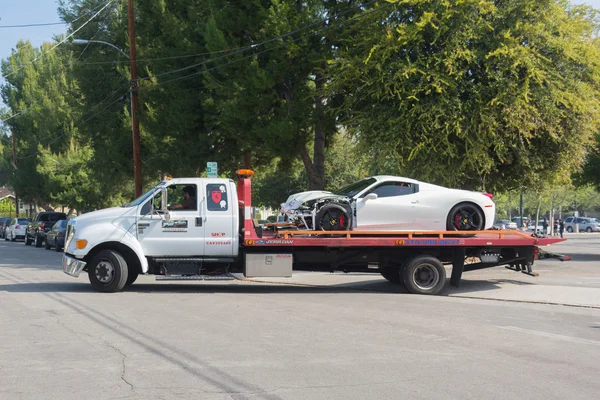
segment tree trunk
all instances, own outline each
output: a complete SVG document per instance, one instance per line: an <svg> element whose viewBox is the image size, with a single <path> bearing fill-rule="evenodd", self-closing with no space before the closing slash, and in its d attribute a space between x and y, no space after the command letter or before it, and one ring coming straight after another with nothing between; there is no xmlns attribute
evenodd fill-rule
<svg viewBox="0 0 600 400"><path fill-rule="evenodd" d="M315 101L314 146L314 150L313 163L318 185L310 188L314 189L323 189L325 184L325 152L326 130L324 118L324 96L322 95L322 91L324 84L324 80L318 72L315 76L315 80L316 94Z"/></svg>
<svg viewBox="0 0 600 400"><path fill-rule="evenodd" d="M69 208L69 210L67 214L67 216L70 216L74 213L75 209L73 208Z"/></svg>
<svg viewBox="0 0 600 400"><path fill-rule="evenodd" d="M310 189L313 190L322 189L323 186L317 174L314 166L307 149L305 144L300 148L300 156L302 160L309 179Z"/></svg>
<svg viewBox="0 0 600 400"><path fill-rule="evenodd" d="M534 222L534 233L537 233L538 229L538 227L539 215L541 206L541 202L542 201L538 202L536 214L536 218Z"/></svg>
<svg viewBox="0 0 600 400"><path fill-rule="evenodd" d="M251 157L250 153L246 148L243 153L243 168L246 169L251 169Z"/></svg>

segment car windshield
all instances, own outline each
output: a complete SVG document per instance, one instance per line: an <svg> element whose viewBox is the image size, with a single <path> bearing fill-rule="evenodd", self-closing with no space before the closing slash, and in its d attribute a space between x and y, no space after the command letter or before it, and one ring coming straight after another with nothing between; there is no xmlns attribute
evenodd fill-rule
<svg viewBox="0 0 600 400"><path fill-rule="evenodd" d="M29 220L27 219L18 219L18 224L20 224L24 225L29 223Z"/></svg>
<svg viewBox="0 0 600 400"><path fill-rule="evenodd" d="M345 196L349 197L353 197L377 181L375 178L368 178L360 181L347 186L335 191L336 194Z"/></svg>
<svg viewBox="0 0 600 400"><path fill-rule="evenodd" d="M122 207L131 207L140 205L154 193L156 189L154 186L152 189L151 189L147 192L130 203L125 203L127 204L122 205Z"/></svg>

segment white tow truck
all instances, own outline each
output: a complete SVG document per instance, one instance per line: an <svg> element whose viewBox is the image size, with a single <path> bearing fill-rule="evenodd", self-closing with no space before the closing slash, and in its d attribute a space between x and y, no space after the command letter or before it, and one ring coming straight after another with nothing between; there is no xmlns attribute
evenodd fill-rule
<svg viewBox="0 0 600 400"><path fill-rule="evenodd" d="M214 178L182 178L165 180L129 204L88 213L70 220L67 228L63 259L63 272L76 278L86 270L92 286L99 291L116 292L134 283L139 274L153 274L160 280L233 280L236 272L246 277L290 277L293 270L360 272L379 273L390 282L402 284L412 293L437 294L446 284L446 271L443 264L453 264L451 284L458 287L463 271L506 265L515 270L533 275L532 265L539 252L537 247L563 241L558 238L535 238L517 231L472 231L467 235L453 231L439 232L305 231L273 226L266 232L251 217L251 170L239 170L237 183L230 179ZM184 187L186 192L196 194L183 202ZM480 260L465 266L465 258ZM187 207L176 206L177 201Z"/></svg>

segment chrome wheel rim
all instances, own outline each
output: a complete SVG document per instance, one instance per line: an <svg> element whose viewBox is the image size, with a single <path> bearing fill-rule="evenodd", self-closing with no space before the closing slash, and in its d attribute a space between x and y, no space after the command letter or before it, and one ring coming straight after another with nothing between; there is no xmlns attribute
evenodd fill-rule
<svg viewBox="0 0 600 400"><path fill-rule="evenodd" d="M438 270L432 264L424 263L415 268L412 276L414 285L422 290L431 290L439 283L440 277Z"/></svg>

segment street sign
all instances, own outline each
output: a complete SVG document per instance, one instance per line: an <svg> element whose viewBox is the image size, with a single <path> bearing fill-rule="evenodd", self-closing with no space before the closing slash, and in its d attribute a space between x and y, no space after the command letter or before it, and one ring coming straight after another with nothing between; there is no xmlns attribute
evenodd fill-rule
<svg viewBox="0 0 600 400"><path fill-rule="evenodd" d="M217 178L218 174L217 169L218 169L217 162L207 162L207 177L212 178Z"/></svg>

